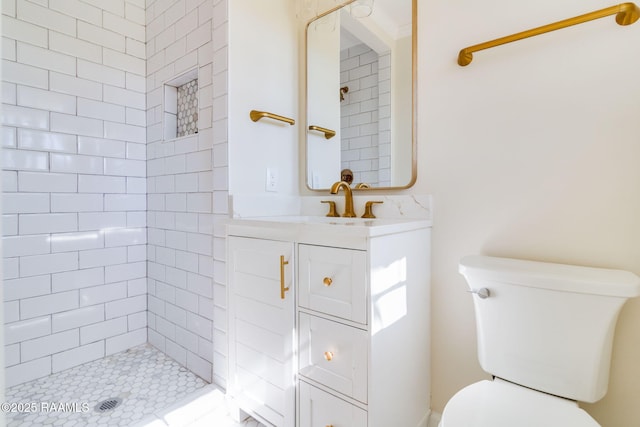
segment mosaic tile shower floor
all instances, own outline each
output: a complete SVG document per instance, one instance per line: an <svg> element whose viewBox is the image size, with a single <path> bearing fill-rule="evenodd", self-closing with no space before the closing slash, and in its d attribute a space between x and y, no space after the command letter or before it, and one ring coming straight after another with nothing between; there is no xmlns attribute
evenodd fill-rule
<svg viewBox="0 0 640 427"><path fill-rule="evenodd" d="M5 412L7 427L61 426L66 427L103 426L172 427L265 427L252 419L237 424L229 417L222 392L214 386L208 384L150 345L142 345L120 353L36 380L7 389L5 401L16 405L30 405L29 408L36 408L42 412ZM114 408L101 413L95 410L101 402L113 398L121 399L122 403ZM66 405L66 410L55 410L54 405Z"/></svg>

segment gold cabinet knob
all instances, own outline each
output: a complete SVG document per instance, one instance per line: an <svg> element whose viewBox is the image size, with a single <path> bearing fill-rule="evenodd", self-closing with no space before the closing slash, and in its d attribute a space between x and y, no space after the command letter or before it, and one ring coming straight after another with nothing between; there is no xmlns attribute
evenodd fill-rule
<svg viewBox="0 0 640 427"><path fill-rule="evenodd" d="M324 277L323 282L323 284L327 287L331 286L332 282L332 278L328 277Z"/></svg>
<svg viewBox="0 0 640 427"><path fill-rule="evenodd" d="M331 361L333 359L334 355L334 353L330 351L326 351L325 353L324 351L324 357L327 361Z"/></svg>

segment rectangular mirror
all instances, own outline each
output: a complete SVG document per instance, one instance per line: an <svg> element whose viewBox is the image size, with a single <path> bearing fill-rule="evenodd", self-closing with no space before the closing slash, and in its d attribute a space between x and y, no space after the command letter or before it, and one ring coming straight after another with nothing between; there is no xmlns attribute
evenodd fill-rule
<svg viewBox="0 0 640 427"><path fill-rule="evenodd" d="M416 14L417 0L374 0L370 16L359 17L359 1L346 2L310 21L306 29L306 83L307 87L306 136L306 183L309 188L315 190L328 189L334 182L342 180L349 182L353 188L398 189L413 186L416 178L415 106L416 80Z"/></svg>

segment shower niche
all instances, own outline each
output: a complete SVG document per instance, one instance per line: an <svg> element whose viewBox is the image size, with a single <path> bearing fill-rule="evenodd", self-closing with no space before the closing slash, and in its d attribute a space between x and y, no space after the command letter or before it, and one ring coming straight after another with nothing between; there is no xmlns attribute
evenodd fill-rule
<svg viewBox="0 0 640 427"><path fill-rule="evenodd" d="M198 87L197 68L165 83L163 97L163 139L166 141L198 133Z"/></svg>

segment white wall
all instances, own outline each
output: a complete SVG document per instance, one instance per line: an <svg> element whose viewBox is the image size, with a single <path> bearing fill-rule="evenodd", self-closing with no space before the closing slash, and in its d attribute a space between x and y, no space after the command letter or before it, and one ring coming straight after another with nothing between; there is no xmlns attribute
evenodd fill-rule
<svg viewBox="0 0 640 427"><path fill-rule="evenodd" d="M144 1L93 2L51 1L48 8L37 2L2 0L2 100L3 104L2 123L4 298L6 385L11 386L117 352L146 342L146 247L145 88Z"/></svg>
<svg viewBox="0 0 640 427"><path fill-rule="evenodd" d="M598 0L540 1L536 2L493 0L483 2L429 0L419 2L419 26L418 183L408 192L434 195L432 333L433 362L432 367L433 409L440 412L448 399L460 388L486 376L477 364L474 316L471 295L465 292L466 284L457 271L458 260L464 255L478 253L625 269L640 274L640 131L637 124L640 116L640 58L637 54L640 38L640 23L622 28L611 17L474 54L474 61L466 67L456 65L457 52L464 47L609 6L608 2ZM609 392L601 402L585 407L604 427L633 426L640 418L640 382L640 342L637 338L637 326L640 321L640 300L633 300L624 308L617 327Z"/></svg>
<svg viewBox="0 0 640 427"><path fill-rule="evenodd" d="M304 125L304 120L298 116L297 68L298 64L297 50L298 46L293 8L289 1L282 0L266 2L258 0L235 0L229 4L229 121L228 125L229 151L229 187L231 195L265 195L266 169L271 168L278 170L278 187L275 193L279 195L298 195L298 170L297 166L298 150L298 127ZM270 119L263 119L255 123L249 119L249 111L256 109L296 119L294 126Z"/></svg>

